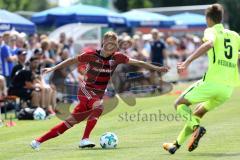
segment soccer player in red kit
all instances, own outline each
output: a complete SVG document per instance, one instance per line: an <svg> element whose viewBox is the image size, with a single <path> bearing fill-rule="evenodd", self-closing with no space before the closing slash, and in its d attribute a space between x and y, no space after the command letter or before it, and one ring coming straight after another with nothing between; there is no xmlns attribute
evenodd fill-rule
<svg viewBox="0 0 240 160"><path fill-rule="evenodd" d="M38 150L40 149L40 144L50 139L55 138L83 120L87 119L86 127L81 141L79 145L80 148L90 147L94 147L96 145L88 139L91 132L96 124L98 119L103 111L102 100L105 90L110 79L112 74L116 68L118 64L128 64L146 68L147 69L153 70L161 72L167 72L169 67L160 67L140 61L133 59L128 58L124 53L117 52L118 48L118 39L117 35L113 32L108 32L103 36L102 47L100 50L90 51L85 52L78 56L73 58L70 58L60 63L53 67L44 69L42 73L49 73L61 68L63 68L75 64L86 64L85 76L84 81L80 82L78 94L79 104L75 108L70 116L60 123L54 127L49 131L40 137L32 141L30 145L33 149Z"/></svg>

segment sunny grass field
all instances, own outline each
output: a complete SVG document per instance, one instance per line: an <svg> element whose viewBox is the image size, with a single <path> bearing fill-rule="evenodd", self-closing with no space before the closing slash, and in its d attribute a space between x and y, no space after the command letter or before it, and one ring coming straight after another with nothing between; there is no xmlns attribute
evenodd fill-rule
<svg viewBox="0 0 240 160"><path fill-rule="evenodd" d="M119 107L112 112L102 117L92 135L92 139L98 144L100 135L107 131L116 132L120 141L118 149L108 150L101 149L99 145L95 148L82 150L78 148L78 143L83 131L83 124L76 126L61 136L42 145L39 152L33 151L29 146L30 141L37 136L39 136L60 121L56 118L44 121L17 121L17 126L10 128L4 127L0 129L0 160L91 160L95 159L100 160L200 160L204 159L209 160L240 160L240 128L239 124L240 118L240 89L237 89L230 101L226 103L218 109L208 114L201 123L207 128L207 133L203 139L198 149L192 153L188 153L186 145L182 146L180 150L174 155L170 155L161 148L163 142L174 140L179 132L183 125L183 121L172 121L132 122L124 120L118 115L123 114L124 116L126 111L129 114L137 114L140 109L142 114L147 113L158 113L159 108L165 114L175 113L172 105L176 96L172 95L168 95L152 98L138 99L136 107L128 107L125 103L120 102ZM185 89L188 85L175 86L175 89Z"/></svg>

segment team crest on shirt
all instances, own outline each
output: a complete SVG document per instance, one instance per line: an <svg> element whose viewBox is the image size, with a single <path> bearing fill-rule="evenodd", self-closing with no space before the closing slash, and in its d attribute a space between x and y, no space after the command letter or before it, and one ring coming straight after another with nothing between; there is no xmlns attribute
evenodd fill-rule
<svg viewBox="0 0 240 160"><path fill-rule="evenodd" d="M114 66L115 64L115 60L109 60L109 64L110 66Z"/></svg>

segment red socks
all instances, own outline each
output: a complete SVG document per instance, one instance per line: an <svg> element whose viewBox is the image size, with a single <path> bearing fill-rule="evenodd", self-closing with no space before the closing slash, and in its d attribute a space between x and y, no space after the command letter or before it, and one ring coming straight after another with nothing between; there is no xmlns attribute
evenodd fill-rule
<svg viewBox="0 0 240 160"><path fill-rule="evenodd" d="M90 119L89 121L88 119L86 126L82 140L83 139L89 138L89 136L91 132L95 126L97 122L97 119Z"/></svg>
<svg viewBox="0 0 240 160"><path fill-rule="evenodd" d="M99 108L95 108L92 112L88 119L84 133L82 140L83 139L89 138L89 136L91 132L95 126L97 122L98 118L99 118L103 111L102 107L97 107Z"/></svg>
<svg viewBox="0 0 240 160"><path fill-rule="evenodd" d="M35 140L39 142L42 143L50 139L54 138L63 133L67 130L72 127L70 124L65 121L63 122L62 122L54 127L48 132L41 137L40 137Z"/></svg>
<svg viewBox="0 0 240 160"><path fill-rule="evenodd" d="M48 132L35 140L41 143L42 143L48 140L56 137L72 127L68 122L64 121L54 127ZM99 107L92 110L87 122L83 137L83 139L88 138L91 132L95 126L97 122L98 117L99 118L103 111L103 108L101 107ZM82 119L79 121L78 122L82 121ZM79 117L84 117L82 116L84 115L81 116ZM80 113L79 113L80 115L82 114Z"/></svg>

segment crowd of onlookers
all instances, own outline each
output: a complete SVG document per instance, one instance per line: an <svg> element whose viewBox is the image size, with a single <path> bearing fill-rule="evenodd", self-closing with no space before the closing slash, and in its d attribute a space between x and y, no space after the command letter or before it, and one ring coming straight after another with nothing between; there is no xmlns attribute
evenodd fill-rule
<svg viewBox="0 0 240 160"><path fill-rule="evenodd" d="M200 45L201 41L199 37L191 34L187 34L179 37L162 33L156 29L152 29L150 33L146 34L140 32L136 32L131 38L127 33L123 33L119 36L120 42L125 42L125 46L124 43L119 43L119 47L121 51L128 55L129 57L145 61L159 66L166 65L172 67L172 63L177 64L177 61L183 61ZM131 83L135 84L135 86L142 85L146 86L150 84L154 84L159 83L159 76L161 81L161 76L155 72L146 72L140 68L124 65L120 66L122 67L118 67L115 75L119 77L114 81L115 85L115 88L118 88L118 92L121 92L131 87ZM127 49L127 43L132 44L132 47ZM123 78L121 72L122 73L127 73ZM137 80L139 80L139 84L136 84ZM138 72L143 74L135 74ZM121 82L124 82L122 86Z"/></svg>
<svg viewBox="0 0 240 160"><path fill-rule="evenodd" d="M50 76L42 76L41 72L43 68L52 66L78 54L80 54L74 50L74 40L70 37L66 37L66 33L61 33L57 41L50 40L47 35L43 34L41 35L35 34L27 36L27 35L13 31L5 32L0 35L0 57L0 97L4 97L8 95L14 95L19 97L24 102L23 105L30 105L33 107L41 107L54 116L57 99L62 100L58 93L62 93L63 96L68 93L75 94L77 81L82 75L72 71L75 67L69 67L56 71ZM131 36L126 33L119 34L119 50L123 52L132 58L150 62L157 65L168 65L168 59L171 58L183 60L194 51L201 41L197 36L191 35L187 35L179 37L170 36L162 33L155 29L154 29L148 34L142 34L140 31ZM130 66L120 66L117 70L118 71L134 72L139 70L139 68L129 68ZM149 82L153 82L155 80L150 78ZM157 73L150 73L151 76Z"/></svg>
<svg viewBox="0 0 240 160"><path fill-rule="evenodd" d="M23 106L38 107L44 108L49 114L54 115L55 113L54 108L56 107L57 93L57 89L61 87L53 83L49 83L51 77L41 75L41 70L46 67L50 67L62 61L75 54L72 47L73 43L72 37L67 39L65 34L63 33L60 35L59 42L51 41L49 40L47 35L39 35L35 34L28 37L24 34L21 34L17 32L6 32L0 35L0 45L1 43L0 52L1 57L0 60L0 73L0 97L3 98L9 95L19 96ZM78 81L71 75L69 71L61 71L60 75L56 80L64 79L68 76L69 81Z"/></svg>
<svg viewBox="0 0 240 160"><path fill-rule="evenodd" d="M175 58L181 60L185 59L187 57L201 44L201 40L198 36L191 34L186 34L182 36L178 37L177 37L167 34L160 32L156 29L152 29L150 33L148 34L144 34L140 32L136 32L131 38L127 33L123 33L119 36L121 40L122 39L131 39L132 43L133 46L129 49L128 49L126 53L131 57L134 58L139 58L146 61L152 62L156 64L161 65L167 64L167 60L165 59L171 58Z"/></svg>

